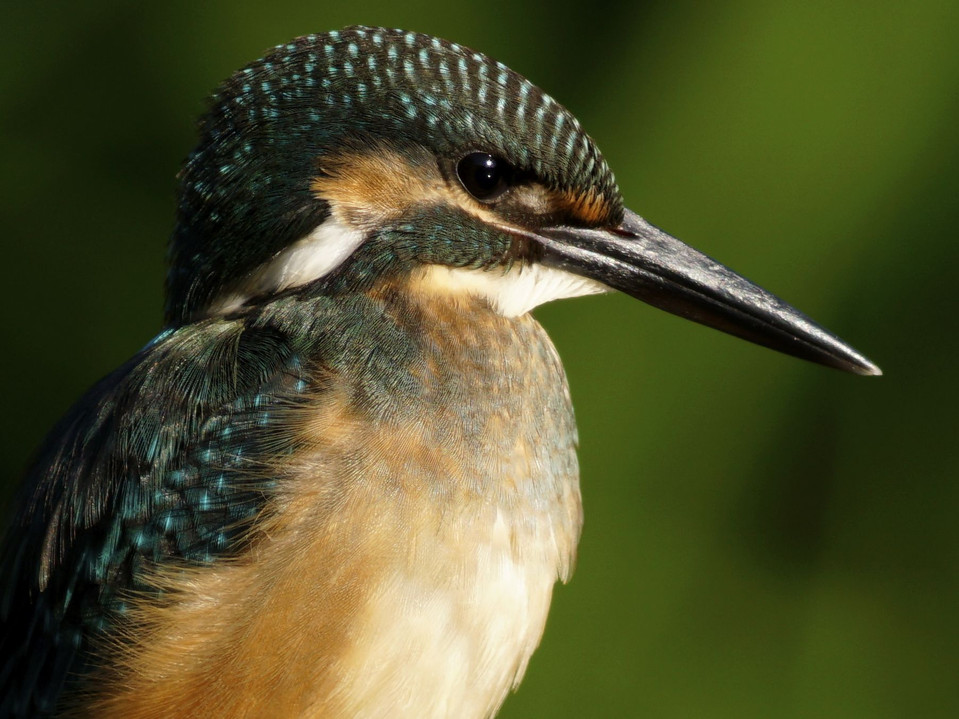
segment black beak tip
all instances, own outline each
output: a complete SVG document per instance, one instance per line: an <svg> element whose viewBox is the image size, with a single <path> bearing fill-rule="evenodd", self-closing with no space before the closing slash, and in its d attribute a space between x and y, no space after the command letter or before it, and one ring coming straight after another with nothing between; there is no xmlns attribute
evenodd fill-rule
<svg viewBox="0 0 959 719"><path fill-rule="evenodd" d="M880 367L860 354L856 353L850 359L848 363L844 368L853 373L864 376L882 376L883 373Z"/></svg>
<svg viewBox="0 0 959 719"><path fill-rule="evenodd" d="M548 229L533 236L541 248L543 263L590 278L661 309L767 347L817 363L863 376L880 376L881 369L849 345L783 301L724 266L658 229L627 209L619 226L603 230L560 226Z"/></svg>

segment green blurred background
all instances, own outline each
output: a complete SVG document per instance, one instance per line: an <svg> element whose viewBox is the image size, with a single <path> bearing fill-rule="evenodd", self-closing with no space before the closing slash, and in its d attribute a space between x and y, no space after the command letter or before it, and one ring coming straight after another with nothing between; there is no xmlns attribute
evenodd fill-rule
<svg viewBox="0 0 959 719"><path fill-rule="evenodd" d="M557 590L544 641L518 694L507 700L503 717L959 717L959 483L956 279L959 251L959 4L953 0L912 2L532 2L526 3L358 2L246 2L4 3L0 12L0 223L4 240L3 316L7 373L2 441L4 501L42 435L83 389L141 347L159 328L165 245L172 223L175 173L194 140L194 122L209 91L233 70L289 37L359 23L406 27L446 37L489 53L543 86L576 114L602 147L633 210L788 299L865 352L887 371L882 379L848 376L766 351L615 296L560 303L539 310L565 360L579 420L586 527L574 582Z"/></svg>

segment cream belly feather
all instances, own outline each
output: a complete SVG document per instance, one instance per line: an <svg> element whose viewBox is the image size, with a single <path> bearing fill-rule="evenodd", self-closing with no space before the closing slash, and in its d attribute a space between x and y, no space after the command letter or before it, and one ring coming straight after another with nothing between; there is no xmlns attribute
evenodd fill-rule
<svg viewBox="0 0 959 719"><path fill-rule="evenodd" d="M491 526L471 527L466 534L477 535L469 550L465 547L424 547L424 553L448 554L457 567L453 577L436 576L450 570L428 559L386 580L361 613L354 648L343 657L349 676L342 684L344 716L371 717L488 717L499 707L509 690L521 680L529 658L540 641L560 563L555 540L547 528L521 541L532 543L518 557L512 548L516 536L500 514Z"/></svg>

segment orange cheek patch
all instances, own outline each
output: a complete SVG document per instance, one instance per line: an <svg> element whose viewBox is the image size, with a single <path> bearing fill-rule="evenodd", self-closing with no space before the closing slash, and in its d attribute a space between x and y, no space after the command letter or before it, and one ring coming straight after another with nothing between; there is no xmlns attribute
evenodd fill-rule
<svg viewBox="0 0 959 719"><path fill-rule="evenodd" d="M422 148L410 147L401 152L389 144L381 142L371 146L351 147L324 158L311 184L311 190L319 198L329 203L334 217L348 227L367 232L387 225L410 215L416 206L439 205L456 208L488 224L509 224L519 216L521 224L535 227L557 216L573 223L588 226L607 226L612 220L613 208L605 197L591 188L584 192L551 189L538 183L517 187L502 200L488 205L475 200L462 188L444 178L433 154Z"/></svg>
<svg viewBox="0 0 959 719"><path fill-rule="evenodd" d="M388 147L379 146L359 152L347 151L324 158L318 174L311 183L311 189L316 196L330 203L334 217L351 226L368 230L404 216L414 205L449 202L449 192L433 157L424 151L414 151L405 156Z"/></svg>

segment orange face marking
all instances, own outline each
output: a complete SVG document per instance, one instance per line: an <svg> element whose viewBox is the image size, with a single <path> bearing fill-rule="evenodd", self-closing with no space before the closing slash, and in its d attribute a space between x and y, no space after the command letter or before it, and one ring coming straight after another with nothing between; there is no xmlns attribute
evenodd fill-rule
<svg viewBox="0 0 959 719"><path fill-rule="evenodd" d="M320 198L330 203L334 216L348 225L365 229L378 227L403 216L413 207L420 204L434 204L450 201L450 193L433 157L424 150L412 154L402 155L387 145L379 144L361 151L350 150L324 157L319 174L312 180L311 189Z"/></svg>
<svg viewBox="0 0 959 719"><path fill-rule="evenodd" d="M563 208L567 213L584 225L591 227L608 226L611 222L612 209L607 200L600 194L591 189L585 193L581 194L570 191L558 192L554 194L554 200L555 206Z"/></svg>
<svg viewBox="0 0 959 719"><path fill-rule="evenodd" d="M605 197L591 189L584 193L567 190L556 190L536 182L516 187L497 202L486 204L475 199L454 179L448 180L440 170L435 157L424 149L415 148L401 153L388 144L380 142L358 149L350 148L325 157L310 187L316 196L330 203L333 215L346 225L365 230L371 230L402 218L418 205L444 205L454 207L488 224L511 224L511 218L518 215L527 218L531 227L550 222L550 218L559 217L562 221L589 226L602 226L611 223L612 208Z"/></svg>

